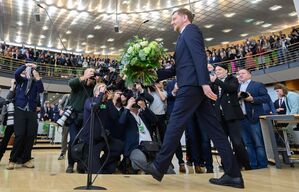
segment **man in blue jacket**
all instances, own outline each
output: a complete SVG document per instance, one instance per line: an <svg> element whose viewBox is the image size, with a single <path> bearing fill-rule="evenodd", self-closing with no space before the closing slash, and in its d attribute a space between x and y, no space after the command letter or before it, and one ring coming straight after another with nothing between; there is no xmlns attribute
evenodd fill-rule
<svg viewBox="0 0 299 192"><path fill-rule="evenodd" d="M15 163L21 163L25 167L30 168L34 168L34 164L31 160L31 153L35 137L36 137L38 125L36 108L37 110L37 98L39 93L43 93L44 89L43 84L41 78L36 70L36 65L31 63L26 64L21 66L17 69L15 73L16 87L15 106L14 119L14 124L15 138L13 148L11 152L10 157L9 163L7 167L8 170L14 169ZM23 77L21 74L24 72Z"/></svg>

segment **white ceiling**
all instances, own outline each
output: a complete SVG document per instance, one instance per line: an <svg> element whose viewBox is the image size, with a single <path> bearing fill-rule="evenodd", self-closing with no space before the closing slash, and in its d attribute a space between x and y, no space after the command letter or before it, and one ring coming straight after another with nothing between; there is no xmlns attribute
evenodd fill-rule
<svg viewBox="0 0 299 192"><path fill-rule="evenodd" d="M0 0L0 40L8 42L22 43L55 49L64 49L59 40L58 33L61 38L66 48L70 51L84 53L117 54L121 51L124 46L126 41L136 35L139 25L144 21L148 19L150 21L142 25L138 34L143 37L147 37L151 39L163 40L165 46L170 51L174 50L177 35L170 26L171 14L174 10L180 7L190 8L195 14L195 24L199 25L203 31L207 45L216 45L224 42L237 40L259 34L265 31L274 31L291 25L298 24L298 19L295 10L293 0L178 0L130 0L126 1L122 0L42 0L38 1L28 0ZM114 26L116 23L116 3L117 5L117 14L120 33L114 33ZM53 26L46 14L45 9L48 12L53 22ZM36 22L35 15L40 14L40 21ZM279 8L275 11L269 10L272 6ZM44 9L37 7L37 3L41 5Z"/></svg>

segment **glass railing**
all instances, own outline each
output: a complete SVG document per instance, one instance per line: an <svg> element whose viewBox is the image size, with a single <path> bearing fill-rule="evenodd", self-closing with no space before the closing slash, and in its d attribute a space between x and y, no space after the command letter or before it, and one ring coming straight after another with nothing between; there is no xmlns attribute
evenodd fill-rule
<svg viewBox="0 0 299 192"><path fill-rule="evenodd" d="M213 65L221 64L225 64L228 66L230 73L234 74L240 69L256 70L267 69L267 68L292 62L299 61L299 43L290 45L285 48L281 48L261 53L254 55L250 55L243 58L216 63L213 63ZM42 77L50 79L67 79L74 76L82 74L84 68L80 67L73 67L60 65L40 63L34 62L38 65L38 70ZM24 60L19 60L10 58L0 54L0 69L1 73L13 74L16 69L21 65L24 64Z"/></svg>
<svg viewBox="0 0 299 192"><path fill-rule="evenodd" d="M267 68L275 66L289 63L297 61L299 61L299 43L297 43L288 46L284 48L280 48L265 52L263 52L253 55L248 55L242 58L231 60L215 63L212 65L223 64L227 65L230 73L234 74L239 70L244 68L252 71L257 70L267 69Z"/></svg>

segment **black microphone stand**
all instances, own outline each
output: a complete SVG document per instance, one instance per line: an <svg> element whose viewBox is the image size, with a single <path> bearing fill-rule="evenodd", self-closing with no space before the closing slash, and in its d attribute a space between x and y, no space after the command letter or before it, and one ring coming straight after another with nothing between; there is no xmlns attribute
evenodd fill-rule
<svg viewBox="0 0 299 192"><path fill-rule="evenodd" d="M150 21L148 20L146 20L141 23L140 24L136 32L136 33L137 38L139 34L138 34L140 29L142 25Z"/></svg>
<svg viewBox="0 0 299 192"><path fill-rule="evenodd" d="M73 189L76 190L107 190L105 187L97 186L92 185L92 163L93 153L94 135L94 123L96 111L98 110L98 105L95 103L97 102L92 101L91 106L91 113L90 122L89 147L88 157L87 176L87 185L85 186L80 186ZM102 131L104 131L103 129Z"/></svg>

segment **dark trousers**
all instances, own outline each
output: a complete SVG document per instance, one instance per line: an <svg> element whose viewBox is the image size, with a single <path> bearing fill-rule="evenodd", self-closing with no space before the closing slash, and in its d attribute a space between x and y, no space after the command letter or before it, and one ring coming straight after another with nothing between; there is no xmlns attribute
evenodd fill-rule
<svg viewBox="0 0 299 192"><path fill-rule="evenodd" d="M36 112L28 111L24 111L17 108L15 109L14 120L15 124L14 125L15 138L13 148L10 155L10 161L13 162L25 163L31 159L31 153L34 142L34 140L37 134L38 125L37 118L37 114Z"/></svg>
<svg viewBox="0 0 299 192"><path fill-rule="evenodd" d="M7 126L5 130L4 136L0 144L0 162L7 148L8 143L11 137L14 132L14 126L12 125L8 126Z"/></svg>
<svg viewBox="0 0 299 192"><path fill-rule="evenodd" d="M225 131L225 132L229 137L232 143L234 152L235 152L235 155L239 163L240 167L244 167L243 166L247 169L250 169L250 164L248 154L243 143L241 135L241 125L239 120L225 120L223 116L222 117L222 125Z"/></svg>
<svg viewBox="0 0 299 192"><path fill-rule="evenodd" d="M175 102L173 111L170 118L168 126L166 130L164 141L161 149L153 163L162 173L166 173L167 170L171 162L174 153L180 141L180 139L185 129L186 124L193 114L195 114L198 121L199 127L203 128L207 133L213 142L218 151L223 163L224 167L224 173L232 177L240 177L241 175L240 170L238 166L237 161L233 154L230 144L227 137L224 132L224 131L216 117L215 112L210 102L206 96L205 96L201 87L184 86L179 89Z"/></svg>
<svg viewBox="0 0 299 192"><path fill-rule="evenodd" d="M75 162L72 157L71 152L71 148L77 135L79 132L80 128L78 128L76 124L73 121L72 125L71 123L69 127L70 138L68 146L68 164L72 166L73 166Z"/></svg>
<svg viewBox="0 0 299 192"><path fill-rule="evenodd" d="M163 142L164 137L166 130L166 115L156 115L157 121L157 126L159 133L162 144Z"/></svg>
<svg viewBox="0 0 299 192"><path fill-rule="evenodd" d="M110 174L114 173L116 169L117 163L119 161L119 157L121 154L123 150L123 142L117 139L111 138L109 138L109 142L108 140L109 146L110 154L108 154L108 149L106 144L104 141L94 144L93 150L93 154L91 172L94 174L98 173L105 174ZM86 167L86 172L87 170L88 155L89 149L88 145L87 143L84 149L84 160L83 160ZM104 163L107 158L108 156L108 159L104 166L102 170L100 172L100 169ZM100 155L101 151L105 152L104 153L101 157Z"/></svg>

